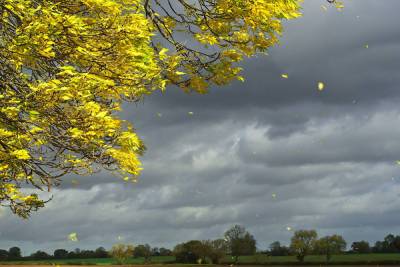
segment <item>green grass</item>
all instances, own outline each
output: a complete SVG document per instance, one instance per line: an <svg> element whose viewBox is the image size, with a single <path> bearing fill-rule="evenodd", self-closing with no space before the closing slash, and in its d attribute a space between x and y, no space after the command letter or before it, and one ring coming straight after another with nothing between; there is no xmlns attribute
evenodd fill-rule
<svg viewBox="0 0 400 267"><path fill-rule="evenodd" d="M333 255L330 262L332 264L355 264L353 265L362 264L389 264L400 263L400 253L398 254L351 254ZM75 259L53 260L41 260L19 261L14 261L0 262L0 264L12 264L16 265L21 264L28 264L37 265L41 264L46 265L52 264L67 265L112 265L117 263L111 258L94 258L90 259ZM255 264L278 264L287 265L299 263L298 262L295 256L269 256L262 254L254 256L243 256L239 257L239 264L246 264L250 265ZM321 255L311 255L305 257L305 261L304 264L321 264L325 263L325 257ZM152 257L151 261L151 265L156 264L173 263L175 259L173 256L161 256L157 257ZM144 264L144 258L132 258L125 264L136 265ZM228 264L233 263L232 257L228 256L223 259L223 264ZM169 266L179 265L180 266L184 264L174 264Z"/></svg>
<svg viewBox="0 0 400 267"><path fill-rule="evenodd" d="M11 261L0 262L0 264L37 264L37 265L41 264L45 265L49 264L70 265L76 264L79 265L111 265L116 264L115 260L111 258L91 258L87 259L60 259L38 260ZM167 263L175 261L175 257L171 256L160 256L156 257L152 257L151 262L154 264ZM134 265L139 264L144 264L144 258L130 258L126 264L130 264Z"/></svg>
<svg viewBox="0 0 400 267"><path fill-rule="evenodd" d="M376 254L373 253L369 254L349 254L333 255L330 260L330 263L363 263L380 262L384 263L393 262L400 262L400 254L393 253L391 254ZM263 255L251 256L243 256L239 257L238 263L243 264L255 264L288 263L296 263L298 262L295 256L269 256L262 254ZM311 255L305 257L304 262L307 263L325 263L326 257L322 255ZM232 257L227 257L222 261L225 263L233 263Z"/></svg>

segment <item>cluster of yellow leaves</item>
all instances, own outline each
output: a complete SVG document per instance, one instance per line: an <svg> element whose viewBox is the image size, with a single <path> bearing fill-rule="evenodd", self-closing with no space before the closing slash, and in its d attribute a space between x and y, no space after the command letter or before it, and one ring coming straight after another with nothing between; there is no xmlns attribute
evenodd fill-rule
<svg viewBox="0 0 400 267"><path fill-rule="evenodd" d="M85 174L93 172L93 166L102 165L107 168L119 170L124 175L138 175L141 168L138 156L144 151L144 146L129 124L123 121L115 114L124 99L136 100L156 89L163 88L166 81L162 78L158 55L150 45L153 29L151 24L144 14L142 1L136 0L102 1L98 0L62 1L4 0L0 5L3 11L1 18L1 46L7 48L0 51L1 64L0 71L2 75L0 93L0 202L15 207L14 211L25 218L31 209L44 205L35 195L23 195L19 189L22 182L28 182L38 186L44 185L50 187L58 184L58 178L67 173Z"/></svg>
<svg viewBox="0 0 400 267"><path fill-rule="evenodd" d="M183 8L187 10L181 22L178 18L174 20L167 14L160 16L163 23L159 26L165 28L164 35L171 35L171 42L176 45L176 53L167 58L167 71L166 76L168 80L178 84L186 91L193 90L200 93L206 93L210 84L223 85L228 83L235 79L244 80L239 74L242 69L235 64L245 57L250 57L260 52L266 52L268 48L278 43L278 38L282 31L282 19L293 19L300 16L300 0L219 0L210 2L206 7L199 8L197 4L184 1ZM193 31L187 33L196 40L203 46L202 53L191 53L191 48L181 43L174 43L173 32L179 32L184 28L189 28ZM218 51L217 56L211 56L212 51ZM177 69L183 70L178 72L186 75L177 75Z"/></svg>
<svg viewBox="0 0 400 267"><path fill-rule="evenodd" d="M223 85L234 79L244 80L239 74L241 69L234 65L245 57L253 56L258 52L266 52L267 48L277 43L282 30L281 20L299 17L300 0L233 0L197 1L179 1L183 6L181 16L174 17L150 11L147 0L2 0L0 5L0 204L9 206L20 216L27 217L30 211L42 207L45 203L35 194L22 194L20 185L26 182L39 188L57 186L62 176L69 173L83 175L92 173L101 167L110 170L118 170L126 181L138 175L141 169L139 158L145 148L131 125L117 116L124 100L138 100L156 90L164 90L167 84L176 84L185 90L205 93L210 84ZM173 39L173 34L187 28L189 23L192 28L187 33L205 47L196 51ZM201 50L211 48L217 51L214 56L209 56ZM160 35L164 37L171 45L156 41ZM207 4L207 9L198 7Z"/></svg>

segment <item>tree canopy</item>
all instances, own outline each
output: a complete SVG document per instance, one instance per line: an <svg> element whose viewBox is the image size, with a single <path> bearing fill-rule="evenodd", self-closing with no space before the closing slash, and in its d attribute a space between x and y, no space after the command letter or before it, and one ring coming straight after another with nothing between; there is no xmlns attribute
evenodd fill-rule
<svg viewBox="0 0 400 267"><path fill-rule="evenodd" d="M313 251L317 238L317 232L314 230L299 230L297 231L296 231L291 239L290 249L291 249L294 255L296 255L297 259L301 262L303 262L305 257Z"/></svg>
<svg viewBox="0 0 400 267"><path fill-rule="evenodd" d="M86 175L104 169L118 173L125 181L134 181L141 170L139 158L145 149L132 124L121 119L119 115L123 101L137 101L157 90L164 90L169 85L175 85L187 92L206 93L210 85L225 85L235 79L243 80L237 63L246 57L265 52L277 42L282 30L282 20L293 19L300 16L300 0L140 0L1 0L0 8L0 204L10 207L13 212L22 217L28 217L30 212L44 206L45 200L40 199L35 190L25 191L21 189L23 184L28 184L40 190L49 189L58 185L65 174Z"/></svg>
<svg viewBox="0 0 400 267"><path fill-rule="evenodd" d="M346 248L346 242L342 236L338 235L334 234L336 235L326 236L319 239L315 242L315 247L314 249L317 253L326 255L326 260L328 261L330 260L332 255L342 253Z"/></svg>
<svg viewBox="0 0 400 267"><path fill-rule="evenodd" d="M256 241L253 235L250 234L243 226L239 225L235 225L227 230L224 235L226 241L231 254L234 258L236 264L239 256L244 255L251 255L255 254L256 250Z"/></svg>

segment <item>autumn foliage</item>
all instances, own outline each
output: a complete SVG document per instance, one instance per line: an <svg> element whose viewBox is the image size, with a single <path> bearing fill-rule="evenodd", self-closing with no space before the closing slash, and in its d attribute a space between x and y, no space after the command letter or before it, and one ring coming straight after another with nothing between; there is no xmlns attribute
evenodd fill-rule
<svg viewBox="0 0 400 267"><path fill-rule="evenodd" d="M157 90L165 90L167 85L173 84L188 92L206 93L210 85L224 85L235 79L242 80L237 62L266 50L277 42L282 31L281 20L299 17L300 0L213 0L209 1L161 0L0 0L0 204L11 207L13 212L23 217L43 206L44 202L31 190L24 193L21 187L25 182L39 189L50 189L60 183L62 177L67 174L88 175L103 168L118 173L126 180L134 180L141 170L139 158L145 148L131 124L120 119L118 115L123 101L137 101Z"/></svg>

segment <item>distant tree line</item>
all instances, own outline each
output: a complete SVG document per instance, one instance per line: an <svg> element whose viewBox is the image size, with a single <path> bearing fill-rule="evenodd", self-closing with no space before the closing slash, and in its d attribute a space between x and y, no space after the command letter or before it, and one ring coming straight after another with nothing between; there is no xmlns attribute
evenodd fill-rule
<svg viewBox="0 0 400 267"><path fill-rule="evenodd" d="M69 251L65 249L58 249L54 250L53 255L49 254L46 252L39 250L35 252L28 256L22 257L21 253L21 249L18 247L13 247L8 250L0 249L0 261L4 261L27 260L35 260L58 259L77 259L100 258L108 258L113 256L103 247L100 247L95 250L82 250L78 248L72 251ZM156 247L152 248L147 244L145 245L139 245L134 248L130 256L131 257L144 257L148 259L153 256L172 256L172 251L168 249L164 248L158 248Z"/></svg>
<svg viewBox="0 0 400 267"><path fill-rule="evenodd" d="M370 246L369 242L365 241L363 241L353 242L351 246L351 251L357 253L399 253L400 251L400 236L398 235L388 234L382 241L378 241L372 246Z"/></svg>
<svg viewBox="0 0 400 267"><path fill-rule="evenodd" d="M0 249L0 261L13 260L36 260L59 259L81 259L114 257L118 263L123 263L130 258L143 258L145 263L150 263L152 258L158 256L175 256L176 263L221 263L226 256L230 256L233 262L238 263L238 256L266 254L270 256L295 256L300 262L304 261L306 256L311 255L324 255L327 262L331 260L332 255L344 253L400 253L400 236L396 236L392 234L387 235L382 241L378 241L372 246L366 241L361 241L353 242L348 251L346 242L342 236L336 234L325 236L319 238L316 230L299 230L294 232L289 246L282 245L279 241L272 242L267 251L257 251L256 240L243 226L235 225L226 231L221 239L209 240L192 240L182 243L176 245L173 250L165 248L152 247L148 244L141 244L136 246L120 244L115 245L109 252L104 247L100 247L95 250L84 250L76 249L72 251L68 251L64 249L56 249L52 255L39 250L28 256L22 257L20 248L14 246L8 250Z"/></svg>

